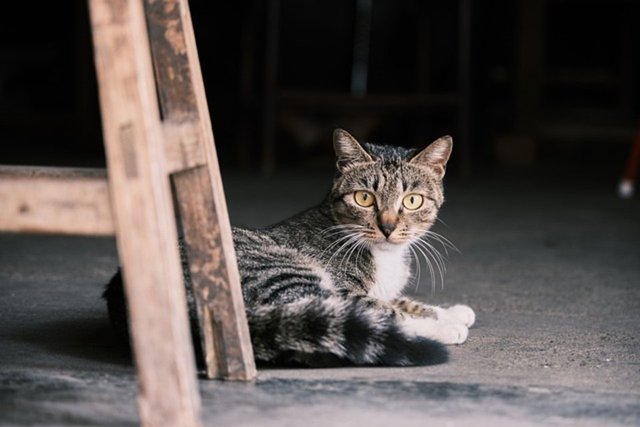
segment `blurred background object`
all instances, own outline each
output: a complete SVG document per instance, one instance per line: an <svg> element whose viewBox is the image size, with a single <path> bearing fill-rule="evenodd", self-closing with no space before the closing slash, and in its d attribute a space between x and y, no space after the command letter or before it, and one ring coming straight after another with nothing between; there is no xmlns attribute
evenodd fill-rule
<svg viewBox="0 0 640 427"><path fill-rule="evenodd" d="M618 189L618 193L620 197L625 199L630 198L634 195L635 189L635 183L638 173L638 167L640 163L640 122L638 123L635 138L627 159L626 163Z"/></svg>
<svg viewBox="0 0 640 427"><path fill-rule="evenodd" d="M419 147L444 134L452 134L456 146L450 170L462 177L502 170L521 172L540 171L558 176L583 175L616 183L631 145L640 108L638 79L640 63L640 3L633 0L518 0L398 1L386 0L242 0L233 2L193 0L191 8L219 154L223 169L275 171L326 167L332 163L331 132L336 126L350 130L359 139ZM13 164L60 164L101 166L104 162L86 3L80 1L38 4L36 14L30 2L18 3L14 16L0 28L0 118L1 162Z"/></svg>

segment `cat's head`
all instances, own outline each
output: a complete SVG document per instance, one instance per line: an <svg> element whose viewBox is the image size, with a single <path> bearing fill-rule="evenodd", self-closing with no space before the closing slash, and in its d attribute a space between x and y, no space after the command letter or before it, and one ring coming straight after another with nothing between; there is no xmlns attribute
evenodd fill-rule
<svg viewBox="0 0 640 427"><path fill-rule="evenodd" d="M452 139L448 136L441 137L422 150L408 149L399 147L376 145L367 143L361 144L347 132L338 128L334 133L334 145L337 171L331 194L332 208L336 221L370 245L388 246L409 243L426 233L435 221L439 210L444 200L442 182L446 166L452 147Z"/></svg>

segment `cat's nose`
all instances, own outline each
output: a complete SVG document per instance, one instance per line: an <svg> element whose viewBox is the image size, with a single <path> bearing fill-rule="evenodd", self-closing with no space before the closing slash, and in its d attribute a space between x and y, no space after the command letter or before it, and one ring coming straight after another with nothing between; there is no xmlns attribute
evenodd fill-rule
<svg viewBox="0 0 640 427"><path fill-rule="evenodd" d="M385 236L385 237L389 237L396 228L396 224L394 223L382 223L378 225L380 229Z"/></svg>

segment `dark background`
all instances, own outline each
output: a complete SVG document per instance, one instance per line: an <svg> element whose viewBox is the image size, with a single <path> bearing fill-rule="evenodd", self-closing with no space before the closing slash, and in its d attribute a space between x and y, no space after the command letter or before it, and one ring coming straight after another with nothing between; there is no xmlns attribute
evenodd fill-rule
<svg viewBox="0 0 640 427"><path fill-rule="evenodd" d="M550 173L558 178L579 176L614 184L620 175L633 138L639 110L640 34L640 2L632 0L470 1L468 38L461 23L465 1L373 0L367 96L355 99L350 95L357 2L349 0L281 0L279 7L268 1L191 1L190 5L220 161L223 169L266 170L326 168L331 164L331 129L342 126L360 139L418 147L444 134L452 134L456 145L451 167L461 177L507 170L522 173ZM84 1L24 3L15 3L16 9L0 28L0 163L20 164L104 166L99 113L86 5ZM276 49L268 48L268 28L277 29ZM276 9L279 23L267 20L269 7ZM272 154L264 141L271 137L275 142ZM267 124L271 117L276 126L270 134ZM468 55L459 48L469 41ZM269 81L268 63L275 72Z"/></svg>

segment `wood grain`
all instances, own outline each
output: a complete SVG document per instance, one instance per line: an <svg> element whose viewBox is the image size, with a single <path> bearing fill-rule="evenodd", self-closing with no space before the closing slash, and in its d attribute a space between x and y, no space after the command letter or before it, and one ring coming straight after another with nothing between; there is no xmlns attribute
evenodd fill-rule
<svg viewBox="0 0 640 427"><path fill-rule="evenodd" d="M204 150L212 191L213 203L216 208L216 218L220 233L220 243L227 271L225 292L221 295L229 295L228 301L222 298L213 303L212 310L219 312L229 309L235 313L235 319L224 327L229 329L224 333L225 338L231 334L237 335L236 341L239 347L227 347L224 351L228 358L233 354L238 365L229 364L228 379L235 379L248 380L254 379L257 375L249 331L242 294L236 256L223 186L221 178L210 116L206 98L204 86L188 4L186 0L180 0L184 17L185 42L190 55L188 56L199 115L199 123L202 134L202 145Z"/></svg>
<svg viewBox="0 0 640 427"><path fill-rule="evenodd" d="M0 231L92 235L113 235L114 231L106 172L99 169L89 169L11 166L0 166Z"/></svg>
<svg viewBox="0 0 640 427"><path fill-rule="evenodd" d="M165 153L167 160L167 172L171 173L206 164L203 147L201 141L202 140L200 127L197 121L177 121L168 119L163 122L163 127L165 147Z"/></svg>
<svg viewBox="0 0 640 427"><path fill-rule="evenodd" d="M141 0L89 0L105 144L119 256L121 260L129 309L130 328L139 382L139 409L142 424L150 426L198 426L200 403L186 309L186 300L179 261L178 244L159 113L143 4Z"/></svg>
<svg viewBox="0 0 640 427"><path fill-rule="evenodd" d="M166 152L170 154L173 187L185 240L200 323L201 340L208 378L248 380L255 378L256 370L245 313L230 226L209 114L188 6L186 0L146 0L145 4L150 28L151 46L162 114ZM189 129L189 144L185 146L185 139L177 129ZM183 155L186 146L190 147L189 155Z"/></svg>
<svg viewBox="0 0 640 427"><path fill-rule="evenodd" d="M247 336L238 332L247 330L247 322L239 282L233 287L229 269L236 267L229 262L229 254L224 252L223 239L229 239L231 235L226 235L221 231L218 213L211 196L213 191L207 167L198 167L174 174L172 180L187 248L192 280L201 326L201 337L207 373L207 377L237 380L249 380L254 378L256 373L250 343Z"/></svg>

